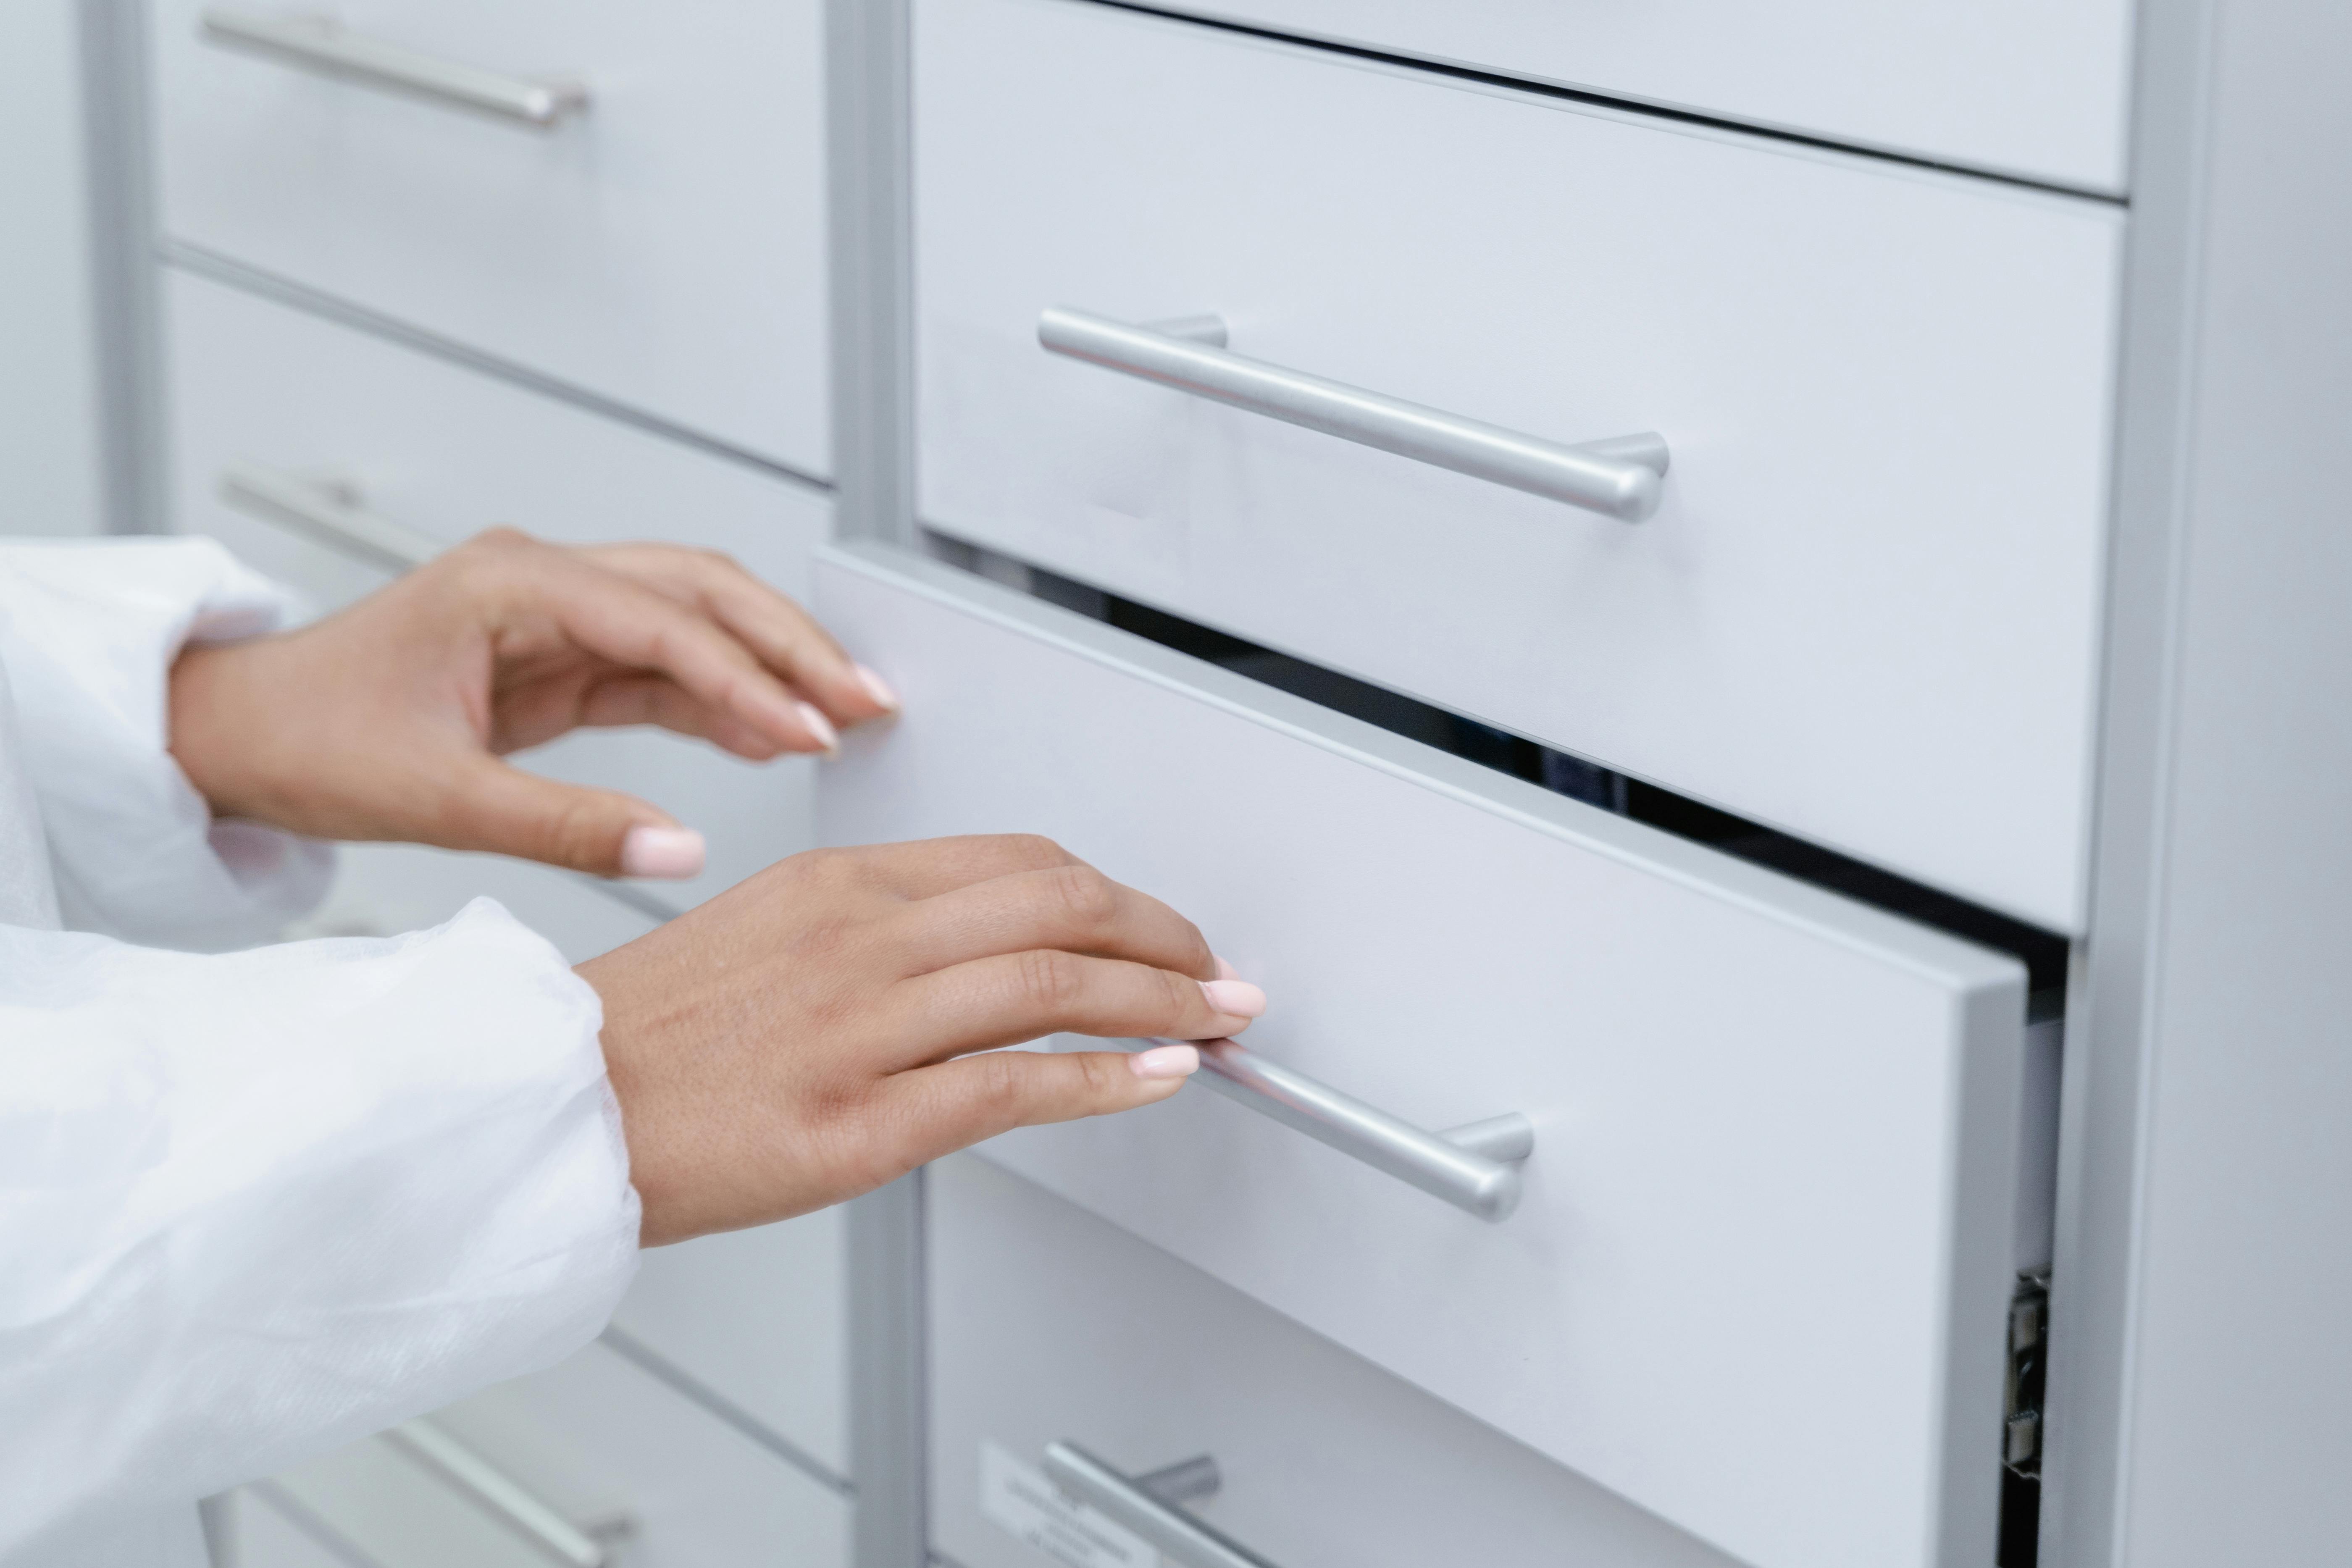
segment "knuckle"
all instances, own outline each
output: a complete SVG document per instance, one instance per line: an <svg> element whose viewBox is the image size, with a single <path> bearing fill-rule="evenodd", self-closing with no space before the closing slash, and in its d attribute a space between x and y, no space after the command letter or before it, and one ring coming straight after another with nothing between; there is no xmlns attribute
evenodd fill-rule
<svg viewBox="0 0 2352 1568"><path fill-rule="evenodd" d="M1065 864L1074 859L1058 843L1044 836L1025 832L1002 836L1002 841L1009 856L1023 864L1038 868L1049 868Z"/></svg>
<svg viewBox="0 0 2352 1568"><path fill-rule="evenodd" d="M555 809L548 826L557 857L563 864L590 868L600 866L610 858L614 837L604 803L593 797L567 799Z"/></svg>
<svg viewBox="0 0 2352 1568"><path fill-rule="evenodd" d="M1091 867L1076 861L1050 868L1045 875L1045 888L1050 912L1076 930L1092 931L1110 924L1117 915L1118 901L1110 879Z"/></svg>
<svg viewBox="0 0 2352 1568"><path fill-rule="evenodd" d="M1060 950L1047 949L1027 952L1018 956L1014 973L1014 983L1020 1003L1033 1015L1048 1018L1061 1018L1075 1007L1083 990L1083 981L1076 959Z"/></svg>

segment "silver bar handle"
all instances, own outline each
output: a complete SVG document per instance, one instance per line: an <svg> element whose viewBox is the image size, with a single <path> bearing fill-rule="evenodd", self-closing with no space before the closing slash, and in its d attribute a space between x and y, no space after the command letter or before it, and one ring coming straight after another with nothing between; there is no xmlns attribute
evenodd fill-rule
<svg viewBox="0 0 2352 1568"><path fill-rule="evenodd" d="M591 96L584 83L562 79L536 79L508 75L436 58L348 30L332 18L320 16L268 16L213 6L201 13L200 35L206 42L258 54L299 68L545 129L588 107Z"/></svg>
<svg viewBox="0 0 2352 1568"><path fill-rule="evenodd" d="M367 510L352 487L296 476L255 463L237 463L223 470L217 489L222 501L247 516L291 530L369 565L402 572L425 564L444 550L440 541Z"/></svg>
<svg viewBox="0 0 2352 1568"><path fill-rule="evenodd" d="M1488 1222L1498 1222L1513 1213L1523 1193L1522 1163L1533 1151L1533 1125L1523 1114L1508 1113L1442 1132L1430 1132L1259 1055L1231 1038L1194 1043L1200 1049L1206 1087Z"/></svg>
<svg viewBox="0 0 2352 1568"><path fill-rule="evenodd" d="M1150 1543L1170 1563L1184 1568L1274 1568L1271 1563L1156 1494L1146 1485L1152 1478L1131 1479L1072 1442L1057 1441L1046 1446L1042 1468L1051 1480Z"/></svg>
<svg viewBox="0 0 2352 1568"><path fill-rule="evenodd" d="M383 1437L432 1470L545 1556L570 1568L609 1568L616 1543L633 1532L628 1521L621 1518L598 1524L593 1534L573 1523L486 1458L429 1419L418 1418L386 1431Z"/></svg>
<svg viewBox="0 0 2352 1568"><path fill-rule="evenodd" d="M1075 309L1052 308L1041 313L1037 339L1045 350L1212 400L1631 522L1643 521L1657 510L1669 456L1664 437L1649 432L1578 445L1559 443L1231 353L1217 318L1198 316L1139 327Z"/></svg>

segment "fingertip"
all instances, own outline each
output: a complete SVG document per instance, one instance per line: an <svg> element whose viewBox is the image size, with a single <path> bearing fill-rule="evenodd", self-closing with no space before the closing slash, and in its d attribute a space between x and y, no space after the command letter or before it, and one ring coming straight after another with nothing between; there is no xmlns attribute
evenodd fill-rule
<svg viewBox="0 0 2352 1568"><path fill-rule="evenodd" d="M853 670L858 683L867 694L886 713L898 711L900 706L900 699L895 689L877 672L863 664L854 664Z"/></svg>
<svg viewBox="0 0 2352 1568"><path fill-rule="evenodd" d="M1267 998L1262 988L1249 982L1228 977L1199 983L1208 1004L1217 1013L1246 1019L1254 1019L1263 1015L1267 1005Z"/></svg>
<svg viewBox="0 0 2352 1568"><path fill-rule="evenodd" d="M1234 966L1221 956L1213 953L1212 956L1215 968L1214 979L1223 981L1238 979L1238 973Z"/></svg>
<svg viewBox="0 0 2352 1568"><path fill-rule="evenodd" d="M699 874L706 863L707 848L703 835L693 829L674 826L641 824L631 827L625 836L620 856L620 874L625 877L664 879L686 879Z"/></svg>
<svg viewBox="0 0 2352 1568"><path fill-rule="evenodd" d="M1198 1048L1189 1044L1165 1044L1129 1055L1129 1067L1137 1078L1146 1080L1180 1080L1195 1073L1201 1064Z"/></svg>
<svg viewBox="0 0 2352 1568"><path fill-rule="evenodd" d="M839 738L836 729L824 712L810 702L801 701L796 704L797 712L803 724L827 755L838 754Z"/></svg>

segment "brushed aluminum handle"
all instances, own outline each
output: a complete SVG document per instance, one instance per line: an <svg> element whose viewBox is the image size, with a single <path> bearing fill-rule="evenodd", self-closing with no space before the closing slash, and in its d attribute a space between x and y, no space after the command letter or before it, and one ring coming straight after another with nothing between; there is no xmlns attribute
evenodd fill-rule
<svg viewBox="0 0 2352 1568"><path fill-rule="evenodd" d="M567 79L536 79L508 75L436 58L348 30L332 18L320 16L268 16L214 6L202 13L199 35L207 42L257 54L306 70L545 129L588 107L591 96L585 84Z"/></svg>
<svg viewBox="0 0 2352 1568"><path fill-rule="evenodd" d="M1048 352L1630 522L1648 518L1657 508L1669 457L1664 437L1650 432L1576 445L1562 444L1234 353L1225 348L1222 322L1207 316L1136 326L1077 310L1053 308L1041 313L1037 339Z"/></svg>
<svg viewBox="0 0 2352 1568"><path fill-rule="evenodd" d="M1523 1114L1508 1113L1441 1132L1430 1132L1267 1058L1228 1038L1193 1043L1200 1049L1206 1087L1483 1219L1496 1223L1513 1213L1524 1191L1520 1165L1533 1151L1533 1125Z"/></svg>
<svg viewBox="0 0 2352 1568"><path fill-rule="evenodd" d="M1142 1539L1179 1568L1274 1568L1268 1562L1154 1493L1151 1478L1130 1478L1074 1443L1057 1440L1045 1447L1042 1468L1051 1480ZM1204 1461L1196 1460L1172 1468L1194 1472Z"/></svg>
<svg viewBox="0 0 2352 1568"><path fill-rule="evenodd" d="M528 1490L492 1462L428 1419L419 1418L384 1432L384 1438L423 1464L549 1559L572 1568L605 1568L614 1561L615 1545L634 1531L625 1517L602 1522L585 1531Z"/></svg>
<svg viewBox="0 0 2352 1568"><path fill-rule="evenodd" d="M423 565L445 548L435 539L367 510L351 487L307 479L257 464L242 463L230 466L219 476L218 493L222 501L250 517L294 531L367 564L399 572Z"/></svg>

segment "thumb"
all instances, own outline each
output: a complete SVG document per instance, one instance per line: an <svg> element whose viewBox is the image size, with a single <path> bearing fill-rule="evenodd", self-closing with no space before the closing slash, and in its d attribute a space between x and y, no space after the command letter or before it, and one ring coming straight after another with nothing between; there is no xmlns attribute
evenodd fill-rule
<svg viewBox="0 0 2352 1568"><path fill-rule="evenodd" d="M499 853L606 877L689 878L701 871L706 855L703 837L647 803L625 794L559 783L486 757L467 771L444 816L447 833L435 841L445 847Z"/></svg>

